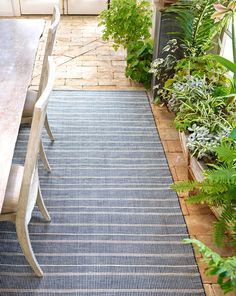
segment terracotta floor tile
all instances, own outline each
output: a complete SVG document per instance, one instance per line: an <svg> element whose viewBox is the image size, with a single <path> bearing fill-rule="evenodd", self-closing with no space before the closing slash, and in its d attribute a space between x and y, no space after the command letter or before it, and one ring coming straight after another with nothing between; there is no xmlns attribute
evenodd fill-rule
<svg viewBox="0 0 236 296"><path fill-rule="evenodd" d="M166 119L166 120L164 119L162 120L157 120L157 125L159 130L162 129L167 129L165 128L170 129L170 128L172 129L174 128L173 121L174 120Z"/></svg>
<svg viewBox="0 0 236 296"><path fill-rule="evenodd" d="M124 72L114 72L114 79L121 79L119 78L123 79L126 79L126 76Z"/></svg>
<svg viewBox="0 0 236 296"><path fill-rule="evenodd" d="M121 79L123 78L116 78L118 79L114 79L115 85L124 86L128 86L128 88L131 84L131 83L130 79L126 78Z"/></svg>
<svg viewBox="0 0 236 296"><path fill-rule="evenodd" d="M194 251L195 258L198 259L202 258L202 255L199 251L198 247L197 246L193 244L192 247ZM190 235L191 240L192 239L196 239L196 236L192 235ZM185 218L186 220L186 217Z"/></svg>
<svg viewBox="0 0 236 296"><path fill-rule="evenodd" d="M168 161L170 167L175 166L186 166L187 163L182 153L178 153L166 152L167 157Z"/></svg>
<svg viewBox="0 0 236 296"><path fill-rule="evenodd" d="M86 85L93 86L98 85L98 81L97 79L89 80L77 78L73 78L69 79L66 79L66 85L73 86L81 86Z"/></svg>
<svg viewBox="0 0 236 296"><path fill-rule="evenodd" d="M206 235L202 234L204 235L196 235L196 238L201 241L208 247L212 249L213 251L218 253L222 256L233 256L234 254L234 250L232 246L230 246L230 244L229 239L225 239L225 247L221 248L216 246L213 240L213 235L211 234Z"/></svg>
<svg viewBox="0 0 236 296"><path fill-rule="evenodd" d="M90 53L86 55L84 55L79 57L80 60L85 61L97 61L97 57L96 54L92 54Z"/></svg>
<svg viewBox="0 0 236 296"><path fill-rule="evenodd" d="M177 178L175 168L174 166L169 166L170 170L174 180Z"/></svg>
<svg viewBox="0 0 236 296"><path fill-rule="evenodd" d="M207 269L207 264L205 262L204 263L202 258L197 258L198 265L202 280L204 284L212 284L217 283L217 276L212 276L207 274L207 272L205 272L206 267Z"/></svg>
<svg viewBox="0 0 236 296"><path fill-rule="evenodd" d="M59 85L58 84L55 88L54 86L54 90L69 90L67 91L72 90L82 90L83 88L83 86L81 85L72 85L74 86L70 85L66 85L66 84L61 86Z"/></svg>
<svg viewBox="0 0 236 296"><path fill-rule="evenodd" d="M204 204L191 204L187 202L186 205L190 214L197 215L208 215L212 214L212 213L208 205Z"/></svg>
<svg viewBox="0 0 236 296"><path fill-rule="evenodd" d="M154 116L157 120L173 120L174 118L174 114L168 111L165 107L157 108L157 107L153 105L153 108L152 108Z"/></svg>
<svg viewBox="0 0 236 296"><path fill-rule="evenodd" d="M185 166L176 166L175 169L177 177L177 180L175 181L187 181L188 179L188 169L187 165L183 165Z"/></svg>
<svg viewBox="0 0 236 296"><path fill-rule="evenodd" d="M167 152L175 152L182 153L182 150L181 145L179 139L175 140L165 140L167 145Z"/></svg>
<svg viewBox="0 0 236 296"><path fill-rule="evenodd" d="M119 89L118 86L110 85L98 85L94 86L88 85L83 85L82 89L83 88L85 90L114 90Z"/></svg>
<svg viewBox="0 0 236 296"><path fill-rule="evenodd" d="M179 140L179 135L177 131L175 129L171 128L161 128L159 129L158 127L159 134L162 140Z"/></svg>
<svg viewBox="0 0 236 296"><path fill-rule="evenodd" d="M214 292L214 296L226 296L224 295L231 296L236 296L236 292L232 292L230 293L224 294L222 290L219 286L218 284L214 284L213 283L212 288Z"/></svg>
<svg viewBox="0 0 236 296"><path fill-rule="evenodd" d="M189 215L188 208L187 210L186 204L184 199L180 199L179 201L180 201L181 208L184 216L185 216Z"/></svg>
<svg viewBox="0 0 236 296"><path fill-rule="evenodd" d="M213 231L213 224L216 219L215 218L213 214L209 213L209 215L192 215L186 216L186 221L189 232L192 235L198 235L211 234Z"/></svg>
<svg viewBox="0 0 236 296"><path fill-rule="evenodd" d="M213 289L211 284L204 284L204 288L205 290L206 296L216 296L214 293Z"/></svg>
<svg viewBox="0 0 236 296"><path fill-rule="evenodd" d="M114 61L113 59L112 64L114 66L126 66L126 61Z"/></svg>

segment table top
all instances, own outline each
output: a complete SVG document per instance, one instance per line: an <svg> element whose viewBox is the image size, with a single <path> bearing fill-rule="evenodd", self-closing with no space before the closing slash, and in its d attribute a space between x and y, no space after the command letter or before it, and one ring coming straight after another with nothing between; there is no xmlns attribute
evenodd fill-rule
<svg viewBox="0 0 236 296"><path fill-rule="evenodd" d="M43 32L45 21L41 20L1 19L0 22L0 172L0 213L1 211L3 202L11 166L22 114L27 90L31 80L35 59L40 38Z"/></svg>

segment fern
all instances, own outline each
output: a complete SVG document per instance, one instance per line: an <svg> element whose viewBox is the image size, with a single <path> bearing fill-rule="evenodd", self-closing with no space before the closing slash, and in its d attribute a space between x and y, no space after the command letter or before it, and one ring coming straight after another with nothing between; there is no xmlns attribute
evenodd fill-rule
<svg viewBox="0 0 236 296"><path fill-rule="evenodd" d="M186 192L190 191L194 189L198 186L200 185L200 183L196 181L184 181L182 182L177 182L171 185L171 188L176 191L180 193Z"/></svg>
<svg viewBox="0 0 236 296"><path fill-rule="evenodd" d="M194 189L198 190L198 194L189 197L188 202L193 203L198 203L207 202L211 206L221 207L222 211L219 218L219 221L215 223L215 230L214 232L215 242L218 246L222 246L223 237L227 228L231 228L233 235L233 242L236 243L236 168L235 164L236 160L234 157L236 150L236 143L229 148L224 143L220 147L216 148L216 153L220 158L225 160L225 162L220 161L218 165L213 165L211 169L206 170L204 174L205 178L202 182L192 181L175 183L171 188L179 192L190 191Z"/></svg>
<svg viewBox="0 0 236 296"><path fill-rule="evenodd" d="M212 45L214 37L220 32L223 25L222 23L215 24L214 21L211 17L214 12L213 4L215 3L215 0L194 0L188 1L184 0L180 0L165 11L175 13L177 16L177 20L181 26L180 38L185 45L187 49L189 55L196 56L200 56L206 53L207 49L208 51Z"/></svg>
<svg viewBox="0 0 236 296"><path fill-rule="evenodd" d="M225 294L231 292L236 292L236 256L228 257L224 258L219 255L218 253L214 252L209 248L204 245L201 241L194 239L186 239L185 238L184 243L190 244L189 243L195 244L199 249L199 252L203 255L203 260L207 263L208 267L205 271L206 274L212 275L216 275L217 277L217 282L223 290Z"/></svg>
<svg viewBox="0 0 236 296"><path fill-rule="evenodd" d="M235 162L236 158L236 151L228 144L230 143L225 143L215 149L216 153L217 153L218 159L228 164L231 164Z"/></svg>
<svg viewBox="0 0 236 296"><path fill-rule="evenodd" d="M213 183L218 182L222 184L226 183L229 184L236 184L236 172L234 168L225 166L222 166L215 170L209 170L208 173L208 180Z"/></svg>
<svg viewBox="0 0 236 296"><path fill-rule="evenodd" d="M200 192L200 193L193 195L190 197L189 196L188 203L193 204L197 203L201 203L205 202L207 198L206 197L206 193Z"/></svg>

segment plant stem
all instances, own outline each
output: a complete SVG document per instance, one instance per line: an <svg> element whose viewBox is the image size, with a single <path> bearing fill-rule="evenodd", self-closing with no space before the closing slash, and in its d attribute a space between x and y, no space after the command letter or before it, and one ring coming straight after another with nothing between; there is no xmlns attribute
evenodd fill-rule
<svg viewBox="0 0 236 296"><path fill-rule="evenodd" d="M195 45L196 43L196 39L198 32L198 31L200 28L202 21L203 18L207 9L209 9L208 6L208 1L204 8L199 17L197 21L196 29L195 29L192 40L192 45L193 47L197 45Z"/></svg>
<svg viewBox="0 0 236 296"><path fill-rule="evenodd" d="M236 44L235 27L234 12L232 14L232 41L233 55L234 63L236 63ZM234 88L236 85L236 73L234 73Z"/></svg>

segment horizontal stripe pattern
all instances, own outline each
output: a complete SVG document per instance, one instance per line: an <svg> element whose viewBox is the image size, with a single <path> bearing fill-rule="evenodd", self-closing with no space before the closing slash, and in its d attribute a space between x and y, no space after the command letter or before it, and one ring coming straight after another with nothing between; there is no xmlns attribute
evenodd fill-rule
<svg viewBox="0 0 236 296"><path fill-rule="evenodd" d="M36 208L29 226L30 237L35 254L44 272L44 278L40 280L34 276L21 251L17 239L14 225L7 222L0 223L0 295L40 295L125 296L205 295L191 246L181 243L188 234L177 196L169 187L173 182L160 139L157 133L146 93L141 91L54 91L50 99L48 115L56 140L53 146L44 130L43 137L46 152L53 170L51 174L46 173L39 160L39 167L41 190L52 219L50 224L45 222ZM14 162L23 164L30 128L24 127L20 131L14 158Z"/></svg>

